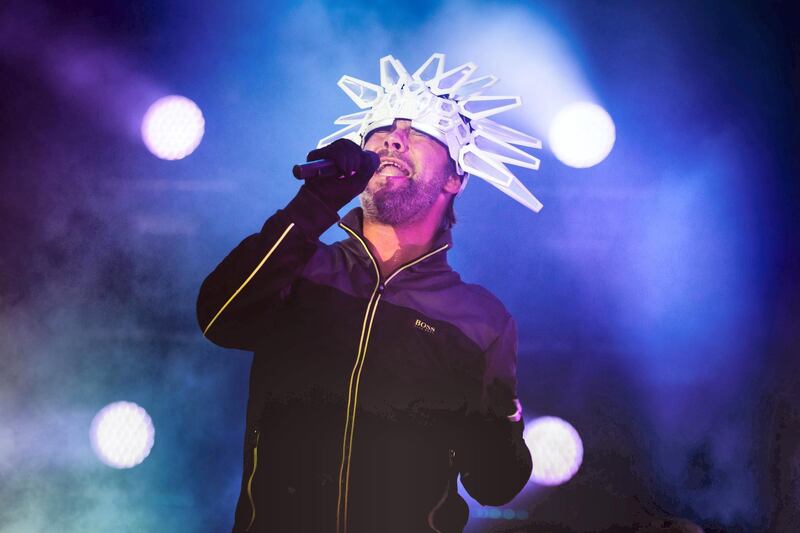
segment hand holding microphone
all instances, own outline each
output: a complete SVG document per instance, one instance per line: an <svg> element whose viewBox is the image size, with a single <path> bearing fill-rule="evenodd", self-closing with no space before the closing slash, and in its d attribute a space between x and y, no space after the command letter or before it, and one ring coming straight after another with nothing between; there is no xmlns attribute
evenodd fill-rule
<svg viewBox="0 0 800 533"><path fill-rule="evenodd" d="M307 160L311 162L304 165L294 165L293 174L300 179L306 179L304 186L336 212L363 191L380 163L380 157L373 152L363 150L355 143L347 139L339 139L331 144L308 153Z"/></svg>

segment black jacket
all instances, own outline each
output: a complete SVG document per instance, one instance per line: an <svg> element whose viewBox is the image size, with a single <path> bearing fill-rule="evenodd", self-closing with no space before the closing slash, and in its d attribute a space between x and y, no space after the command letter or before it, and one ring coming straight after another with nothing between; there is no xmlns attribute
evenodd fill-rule
<svg viewBox="0 0 800 533"><path fill-rule="evenodd" d="M318 532L461 532L467 517L467 507L456 491L456 475L474 498L485 505L501 505L512 499L527 482L531 468L530 455L522 439L522 421L513 422L508 418L516 409L516 324L497 298L479 286L464 283L447 263L446 251L451 245L449 230L441 233L432 250L383 279L361 233L361 209L354 209L338 223L348 233L348 239L327 246L317 239L339 217L304 187L287 207L269 218L260 231L241 242L204 281L198 297L198 319L205 336L220 346L253 351L244 453L244 476L233 531Z"/></svg>

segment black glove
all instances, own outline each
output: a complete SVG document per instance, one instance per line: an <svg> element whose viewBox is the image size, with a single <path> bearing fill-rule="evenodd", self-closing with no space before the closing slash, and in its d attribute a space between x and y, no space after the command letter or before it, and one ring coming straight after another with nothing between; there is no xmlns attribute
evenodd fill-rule
<svg viewBox="0 0 800 533"><path fill-rule="evenodd" d="M307 179L304 186L333 210L337 211L362 192L379 165L379 158L374 153L363 151L357 144L350 140L341 138L329 145L309 152L307 156L307 161L326 159L334 161L341 174L338 178L318 177Z"/></svg>

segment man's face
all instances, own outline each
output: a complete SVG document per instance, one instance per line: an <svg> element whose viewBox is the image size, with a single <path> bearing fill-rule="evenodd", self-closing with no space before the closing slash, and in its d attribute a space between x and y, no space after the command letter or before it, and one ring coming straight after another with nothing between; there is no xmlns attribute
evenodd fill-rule
<svg viewBox="0 0 800 533"><path fill-rule="evenodd" d="M361 196L361 204L366 217L388 225L402 225L413 222L423 217L440 196L454 193L453 184L449 185L449 192L445 188L451 180L456 179L455 170L446 147L430 136L412 128L410 120L396 119L392 126L378 129L370 133L365 142L364 149L376 152L382 161Z"/></svg>

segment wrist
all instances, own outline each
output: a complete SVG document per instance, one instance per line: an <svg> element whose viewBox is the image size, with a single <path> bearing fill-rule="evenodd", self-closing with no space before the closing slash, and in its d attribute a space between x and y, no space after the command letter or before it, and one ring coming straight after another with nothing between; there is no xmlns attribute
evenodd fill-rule
<svg viewBox="0 0 800 533"><path fill-rule="evenodd" d="M325 202L304 184L295 196L283 210L290 220L296 224L307 237L315 239L319 236L339 219L338 212Z"/></svg>

